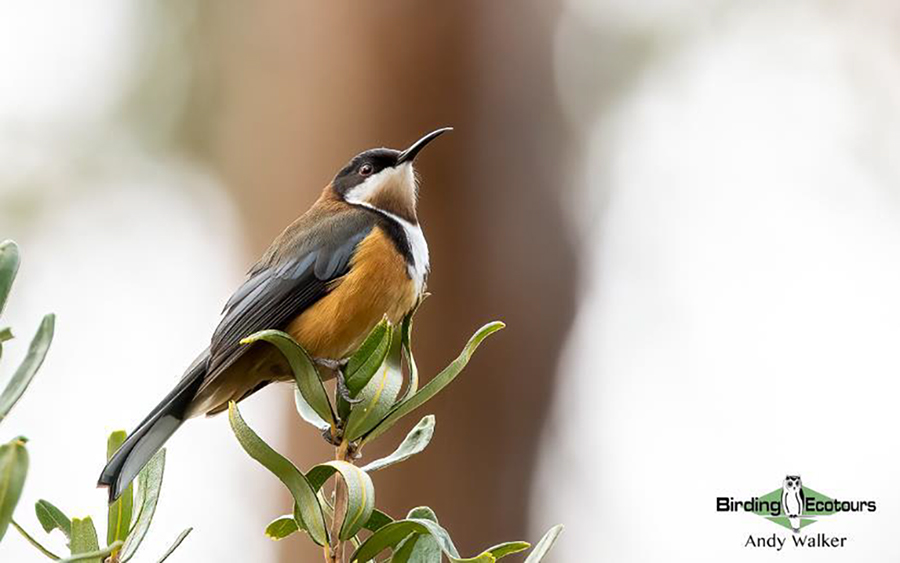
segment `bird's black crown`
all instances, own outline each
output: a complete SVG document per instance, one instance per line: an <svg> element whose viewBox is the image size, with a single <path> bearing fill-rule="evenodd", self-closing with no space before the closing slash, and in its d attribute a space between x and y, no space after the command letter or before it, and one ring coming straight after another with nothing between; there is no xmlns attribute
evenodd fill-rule
<svg viewBox="0 0 900 563"><path fill-rule="evenodd" d="M385 148L378 148L365 151L356 156L343 168L339 171L332 182L333 188L338 194L343 196L350 190L361 183L367 178L387 168L396 166L401 152L397 150Z"/></svg>

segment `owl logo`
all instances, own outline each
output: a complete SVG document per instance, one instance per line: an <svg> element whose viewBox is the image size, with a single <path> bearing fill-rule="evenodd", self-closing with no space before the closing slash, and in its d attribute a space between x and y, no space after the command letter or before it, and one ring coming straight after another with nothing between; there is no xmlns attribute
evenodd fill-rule
<svg viewBox="0 0 900 563"><path fill-rule="evenodd" d="M781 500L782 500L782 512L788 519L792 529L796 534L800 529L800 522L805 504L805 499L800 476L796 475L793 476L789 475L784 478Z"/></svg>

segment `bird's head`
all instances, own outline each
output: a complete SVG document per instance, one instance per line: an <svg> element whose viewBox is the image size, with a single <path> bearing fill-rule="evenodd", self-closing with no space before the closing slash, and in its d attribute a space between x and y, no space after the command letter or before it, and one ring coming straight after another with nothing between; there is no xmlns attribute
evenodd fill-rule
<svg viewBox="0 0 900 563"><path fill-rule="evenodd" d="M416 209L417 191L417 181L413 165L416 155L431 141L453 128L445 127L427 134L403 151L385 148L367 150L354 157L335 177L329 187L335 196L350 204L361 205L392 214L414 224L417 223Z"/></svg>

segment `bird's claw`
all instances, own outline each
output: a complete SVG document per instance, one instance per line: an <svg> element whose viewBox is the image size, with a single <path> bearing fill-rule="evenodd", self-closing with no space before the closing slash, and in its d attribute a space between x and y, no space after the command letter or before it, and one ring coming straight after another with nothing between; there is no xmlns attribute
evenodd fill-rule
<svg viewBox="0 0 900 563"><path fill-rule="evenodd" d="M349 358L337 360L326 358L316 358L314 362L335 372L337 383L337 389L341 397L350 404L356 404L362 401L362 399L355 399L350 396L350 392L346 385L346 381L341 368L347 365Z"/></svg>
<svg viewBox="0 0 900 563"><path fill-rule="evenodd" d="M337 447L341 442L342 437L340 435L340 430L336 436L333 432L332 428L330 426L322 430L322 435L324 440L330 444Z"/></svg>
<svg viewBox="0 0 900 563"><path fill-rule="evenodd" d="M350 396L350 392L346 385L346 381L343 373L340 369L336 371L337 388L338 392L343 399L352 405L362 402L363 398L357 398L355 399Z"/></svg>
<svg viewBox="0 0 900 563"><path fill-rule="evenodd" d="M345 366L350 359L346 359L338 360L326 358L315 358L315 363L324 367L328 369L333 370L339 372L341 368Z"/></svg>

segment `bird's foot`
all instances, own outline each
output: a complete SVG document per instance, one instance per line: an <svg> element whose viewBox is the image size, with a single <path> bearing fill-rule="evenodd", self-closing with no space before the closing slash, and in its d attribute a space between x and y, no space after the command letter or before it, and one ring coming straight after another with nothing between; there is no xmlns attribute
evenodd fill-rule
<svg viewBox="0 0 900 563"><path fill-rule="evenodd" d="M355 399L351 397L349 390L346 385L346 380L343 373L342 368L347 365L349 358L338 360L323 358L316 358L314 362L335 372L337 383L337 389L341 397L350 404L358 404L363 399Z"/></svg>
<svg viewBox="0 0 900 563"><path fill-rule="evenodd" d="M339 427L336 435L333 431L331 427L326 427L322 432L323 439L330 444L336 447L339 446L342 440L342 432Z"/></svg>
<svg viewBox="0 0 900 563"><path fill-rule="evenodd" d="M361 398L352 398L349 390L346 385L346 380L342 371L343 370L336 370L337 390L341 397L348 403L352 405L359 403L364 399Z"/></svg>
<svg viewBox="0 0 900 563"><path fill-rule="evenodd" d="M348 362L350 358L339 360L332 359L326 358L315 358L313 362L326 368L340 373L340 368L344 367Z"/></svg>

